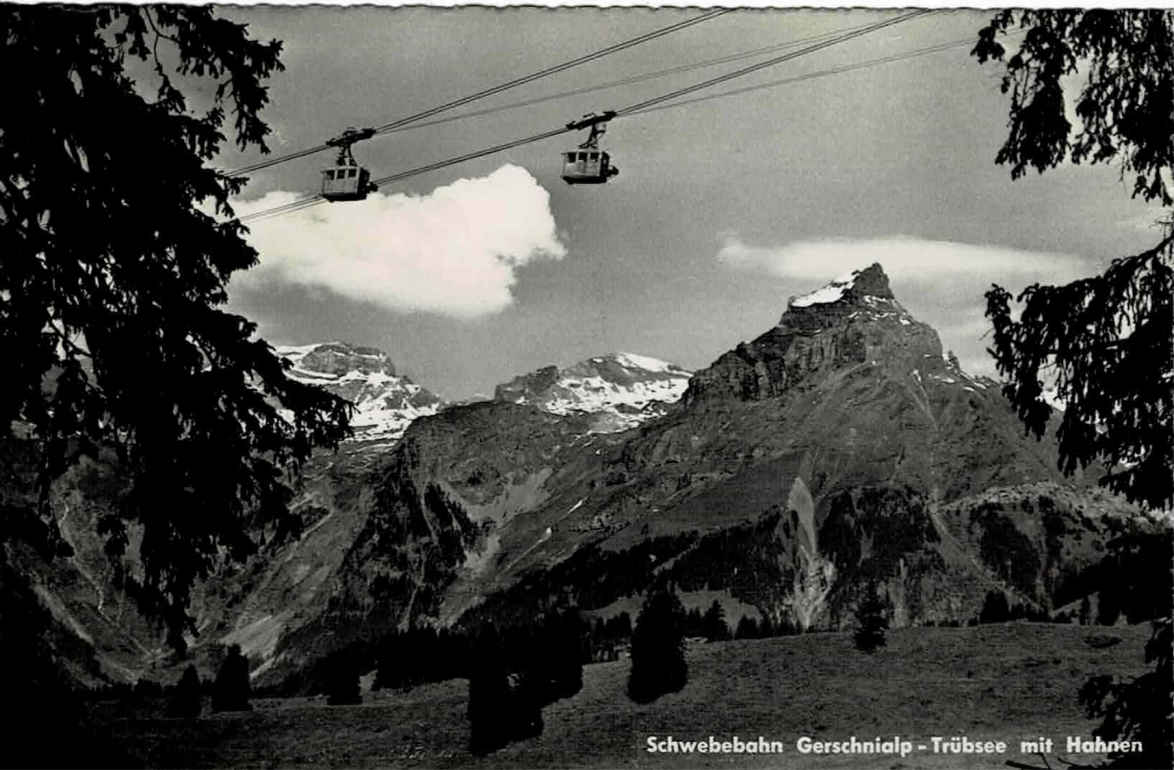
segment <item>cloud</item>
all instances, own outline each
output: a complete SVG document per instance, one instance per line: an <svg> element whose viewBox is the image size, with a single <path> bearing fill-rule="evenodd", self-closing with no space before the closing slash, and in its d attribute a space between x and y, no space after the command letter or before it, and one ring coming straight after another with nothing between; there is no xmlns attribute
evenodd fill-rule
<svg viewBox="0 0 1174 770"><path fill-rule="evenodd" d="M468 319L498 312L510 305L518 267L540 259L560 259L566 255L549 204L549 193L523 168L506 164L486 177L458 180L422 196L374 193L366 201L317 205L297 212L250 223L249 241L260 253L259 267L237 275L233 284L256 290L278 283L325 289L342 296L397 311L424 311ZM289 192L272 192L257 200L235 202L238 216L280 205L300 197Z"/></svg>
<svg viewBox="0 0 1174 770"><path fill-rule="evenodd" d="M1069 280L1083 273L1081 260L1070 255L1028 251L998 246L929 240L903 236L868 239L830 239L796 242L776 247L758 247L747 245L733 235L727 235L715 259L735 269L767 273L782 278L823 283L843 273L879 262L893 281L937 281L955 278L993 277L998 280L1011 281L1037 277L1041 280L1058 281Z"/></svg>

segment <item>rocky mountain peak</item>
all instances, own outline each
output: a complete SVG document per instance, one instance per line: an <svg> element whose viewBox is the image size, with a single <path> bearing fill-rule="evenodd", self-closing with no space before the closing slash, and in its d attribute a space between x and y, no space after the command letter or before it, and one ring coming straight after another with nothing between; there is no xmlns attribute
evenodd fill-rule
<svg viewBox="0 0 1174 770"><path fill-rule="evenodd" d="M397 440L416 417L434 414L445 405L442 399L402 375L398 375L390 357L379 349L335 341L299 346L277 347L277 353L293 364L291 375L294 379L317 385L351 402L355 407L352 423L357 439Z"/></svg>
<svg viewBox="0 0 1174 770"><path fill-rule="evenodd" d="M628 429L662 413L668 405L676 402L684 392L692 373L674 364L643 355L619 352L588 358L566 367L546 366L497 386L494 397L496 401L533 405L552 414L592 414L598 417L592 424L592 432L613 432Z"/></svg>
<svg viewBox="0 0 1174 770"><path fill-rule="evenodd" d="M895 299L890 287L888 277L879 263L874 263L866 268L852 271L835 279L819 289L798 297L792 297L788 303L788 309L811 308L832 303L861 304L869 297L885 300Z"/></svg>
<svg viewBox="0 0 1174 770"><path fill-rule="evenodd" d="M909 316L897 301L890 287L888 278L880 264L874 263L868 267L852 271L835 279L818 289L801 296L794 296L789 299L787 308L779 322L780 326L793 328L798 331L808 331L835 326L854 313L898 312L904 316Z"/></svg>
<svg viewBox="0 0 1174 770"><path fill-rule="evenodd" d="M291 361L296 368L306 372L336 376L341 376L353 371L366 375L375 374L396 375L395 367L389 356L377 348L354 345L349 343L335 341L301 346L290 346L279 348L279 354Z"/></svg>
<svg viewBox="0 0 1174 770"><path fill-rule="evenodd" d="M758 400L781 395L801 383L813 384L836 370L859 366L877 367L901 374L943 366L940 339L931 327L914 319L896 299L881 265L874 263L866 268L854 270L805 295L790 298L787 308L775 327L751 342L743 343L719 358L710 368L697 373L684 399L686 404L730 397L742 400Z"/></svg>

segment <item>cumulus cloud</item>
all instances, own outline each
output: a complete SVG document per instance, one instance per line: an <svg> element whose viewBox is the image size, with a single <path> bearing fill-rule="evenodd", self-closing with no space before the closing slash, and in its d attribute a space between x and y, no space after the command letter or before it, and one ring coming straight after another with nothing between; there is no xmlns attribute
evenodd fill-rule
<svg viewBox="0 0 1174 770"><path fill-rule="evenodd" d="M1080 260L1070 255L1019 250L1006 247L931 240L902 236L868 239L830 239L795 242L776 247L749 246L733 235L728 235L716 257L718 261L736 269L756 271L794 280L823 282L843 273L879 262L893 281L938 280L955 277L995 276L1005 281L1032 276L1049 276L1048 280L1068 280L1082 273Z"/></svg>
<svg viewBox="0 0 1174 770"><path fill-rule="evenodd" d="M518 267L541 259L561 259L567 253L558 236L547 192L525 169L507 164L485 177L459 180L423 196L373 193L366 201L317 205L297 212L250 223L249 241L261 254L258 268L239 274L234 283L256 290L276 282L329 290L341 296L398 311L424 311L470 319L504 310L511 302ZM292 193L272 192L259 199L234 203L238 216L288 203L300 196Z"/></svg>

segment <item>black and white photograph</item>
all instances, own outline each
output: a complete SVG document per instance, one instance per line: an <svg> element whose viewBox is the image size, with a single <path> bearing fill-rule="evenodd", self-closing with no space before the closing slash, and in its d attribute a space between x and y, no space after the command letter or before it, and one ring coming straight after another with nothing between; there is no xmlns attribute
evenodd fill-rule
<svg viewBox="0 0 1174 770"><path fill-rule="evenodd" d="M680 5L132 4L0 3L4 105L0 125L0 653L5 711L0 766L19 768L777 768L787 770L1170 769L1174 764L1174 6L1005 8Z"/></svg>

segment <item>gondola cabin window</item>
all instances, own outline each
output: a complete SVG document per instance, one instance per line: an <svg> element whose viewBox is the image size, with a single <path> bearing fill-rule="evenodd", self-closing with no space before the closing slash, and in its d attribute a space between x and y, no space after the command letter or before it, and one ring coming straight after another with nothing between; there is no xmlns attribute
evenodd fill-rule
<svg viewBox="0 0 1174 770"><path fill-rule="evenodd" d="M604 151L573 151L564 153L562 177L568 184L603 184L612 176L618 173L617 169L610 165L608 153Z"/></svg>
<svg viewBox="0 0 1174 770"><path fill-rule="evenodd" d="M357 166L339 166L323 170L322 189L322 197L329 201L353 201L366 199L367 193L373 188L369 181L369 171Z"/></svg>

